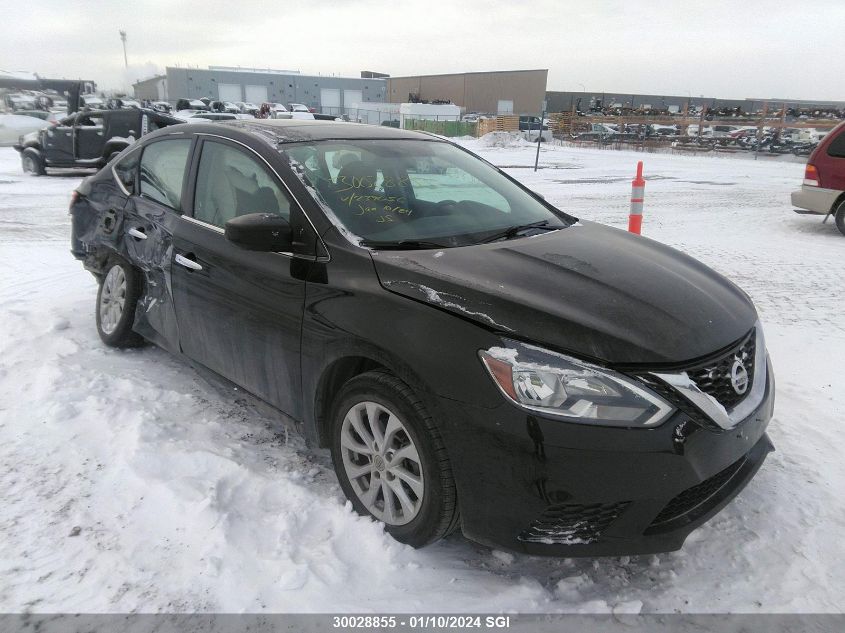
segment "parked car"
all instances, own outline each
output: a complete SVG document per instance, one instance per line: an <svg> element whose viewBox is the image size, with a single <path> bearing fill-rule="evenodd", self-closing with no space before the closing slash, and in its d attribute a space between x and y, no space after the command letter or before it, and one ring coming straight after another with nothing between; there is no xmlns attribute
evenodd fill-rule
<svg viewBox="0 0 845 633"><path fill-rule="evenodd" d="M823 137L809 157L805 170L804 179L800 190L794 191L791 195L792 205L800 209L799 213L821 214L825 216L824 222L830 215L834 216L837 228L845 236L845 121Z"/></svg>
<svg viewBox="0 0 845 633"><path fill-rule="evenodd" d="M97 110L104 109L106 106L105 102L102 98L89 94L79 96L79 103L80 109Z"/></svg>
<svg viewBox="0 0 845 633"><path fill-rule="evenodd" d="M38 110L38 104L34 95L27 94L9 93L11 94L5 94L3 98L6 109L14 113L30 110Z"/></svg>
<svg viewBox="0 0 845 633"><path fill-rule="evenodd" d="M107 101L106 107L109 109L117 109L134 108L138 109L142 107L141 103L137 100L124 97L120 98L112 98Z"/></svg>
<svg viewBox="0 0 845 633"><path fill-rule="evenodd" d="M147 109L131 108L122 110L83 111L62 119L56 124L22 136L14 147L21 155L23 171L35 175L44 175L49 167L83 167L100 168L143 135L169 125L178 124L184 121Z"/></svg>
<svg viewBox="0 0 845 633"><path fill-rule="evenodd" d="M40 119L54 125L62 118L56 113L50 111L34 110L22 110L15 112L15 114Z"/></svg>
<svg viewBox="0 0 845 633"><path fill-rule="evenodd" d="M167 114L171 113L173 107L166 101L154 101L149 103L149 107L157 112L161 112Z"/></svg>
<svg viewBox="0 0 845 633"><path fill-rule="evenodd" d="M307 113L312 111L306 105L299 103L289 103L287 109L291 112L303 112Z"/></svg>
<svg viewBox="0 0 845 633"><path fill-rule="evenodd" d="M323 114L319 115L308 112L304 112L301 110L293 110L288 112L271 112L270 114L272 119L297 119L305 121L313 121L319 116L321 120L326 120L328 116L333 122L337 117L330 115Z"/></svg>
<svg viewBox="0 0 845 633"><path fill-rule="evenodd" d="M59 114L67 114L68 108L68 103L66 99L53 99L53 104L50 109L50 111Z"/></svg>
<svg viewBox="0 0 845 633"><path fill-rule="evenodd" d="M178 99L176 105L176 111L187 110L197 110L210 111L211 108L200 99Z"/></svg>
<svg viewBox="0 0 845 633"><path fill-rule="evenodd" d="M212 121L235 120L238 118L235 114L224 112L218 112L196 111L189 110L185 111L180 111L172 115L188 123L192 123Z"/></svg>
<svg viewBox="0 0 845 633"><path fill-rule="evenodd" d="M727 504L753 477L772 447L765 431L773 411L774 381L758 316L747 294L700 262L657 242L568 215L482 159L443 138L380 126L289 120L246 120L175 127L148 135L77 189L71 205L73 253L98 280L95 326L103 343L120 348L154 342L276 409L314 444L330 448L339 483L357 513L380 520L398 541L422 547L460 528L472 540L522 552L568 556L638 554L678 549L688 534Z"/></svg>
<svg viewBox="0 0 845 633"><path fill-rule="evenodd" d="M541 123L540 117L534 116L519 116L519 131L536 131L540 129ZM546 123L542 124L542 130L549 130L548 125Z"/></svg>
<svg viewBox="0 0 845 633"><path fill-rule="evenodd" d="M254 116L258 114L259 110L258 106L252 103L248 102L237 102L235 105L237 106L241 114L250 114Z"/></svg>
<svg viewBox="0 0 845 633"><path fill-rule="evenodd" d="M229 102L217 101L213 101L210 106L212 111L216 112L225 113L230 113L234 114L240 112L239 108L233 103Z"/></svg>
<svg viewBox="0 0 845 633"><path fill-rule="evenodd" d="M26 115L35 111L17 111L13 113L0 113L0 146L12 146L16 144L22 136L50 126L51 121L37 117Z"/></svg>

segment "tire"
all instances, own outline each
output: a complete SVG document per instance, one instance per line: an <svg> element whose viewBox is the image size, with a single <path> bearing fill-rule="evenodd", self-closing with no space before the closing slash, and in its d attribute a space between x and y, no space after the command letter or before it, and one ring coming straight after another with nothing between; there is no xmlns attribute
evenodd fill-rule
<svg viewBox="0 0 845 633"><path fill-rule="evenodd" d="M100 282L95 310L97 331L102 341L108 346L120 348L138 347L144 343L144 339L132 329L135 317L135 312L142 285L141 276L138 270L120 257L112 255L105 266L105 273Z"/></svg>
<svg viewBox="0 0 845 633"><path fill-rule="evenodd" d="M837 227L842 234L845 235L845 199L839 205L835 213L835 222Z"/></svg>
<svg viewBox="0 0 845 633"><path fill-rule="evenodd" d="M459 522L457 495L451 467L441 436L426 408L409 386L385 370L375 370L360 375L347 382L336 396L332 410L332 433L331 452L336 473L345 494L359 514L372 517L384 523L386 531L398 541L418 548L439 540L455 530ZM374 481L378 487L371 497L367 495ZM376 432L372 432L371 415L376 421ZM400 461L397 457L401 451L407 457ZM385 445L379 446L379 432ZM355 427L356 422L364 433L359 433Z"/></svg>
<svg viewBox="0 0 845 633"><path fill-rule="evenodd" d="M46 174L43 159L39 151L33 148L25 148L21 154L22 168L25 173L29 173L34 176L41 176Z"/></svg>

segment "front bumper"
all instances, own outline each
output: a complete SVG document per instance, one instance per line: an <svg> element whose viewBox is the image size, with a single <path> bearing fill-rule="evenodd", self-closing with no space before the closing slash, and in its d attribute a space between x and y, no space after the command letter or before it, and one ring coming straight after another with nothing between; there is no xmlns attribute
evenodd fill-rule
<svg viewBox="0 0 845 633"><path fill-rule="evenodd" d="M825 215L831 211L835 202L842 193L841 191L813 186L802 185L801 189L791 193L791 201L793 206L818 214Z"/></svg>
<svg viewBox="0 0 845 633"><path fill-rule="evenodd" d="M532 554L563 556L597 556L657 553L679 549L690 532L718 512L751 480L773 447L765 431L772 414L774 399L773 375L769 366L765 396L757 409L730 431L705 428L680 411L656 429L626 429L575 424L531 414L504 402L492 410L440 398L444 440L450 455L458 490L463 532L468 538L489 546Z"/></svg>

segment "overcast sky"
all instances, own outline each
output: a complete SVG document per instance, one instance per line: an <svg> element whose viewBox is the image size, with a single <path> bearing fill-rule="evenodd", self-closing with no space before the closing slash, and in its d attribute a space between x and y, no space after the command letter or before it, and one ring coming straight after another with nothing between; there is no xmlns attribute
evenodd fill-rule
<svg viewBox="0 0 845 633"><path fill-rule="evenodd" d="M264 67L299 70L303 73L356 76L365 68L397 75L492 70L549 68L548 89L715 96L845 100L845 0L769 1L746 0L626 1L577 0L416 2L401 0L278 0L270 3L247 0L137 0L70 2L63 0L16 1L0 12L0 69L33 71L43 76L94 79L100 88L130 87L131 80L151 75L168 65ZM127 30L130 70L125 71L118 29Z"/></svg>

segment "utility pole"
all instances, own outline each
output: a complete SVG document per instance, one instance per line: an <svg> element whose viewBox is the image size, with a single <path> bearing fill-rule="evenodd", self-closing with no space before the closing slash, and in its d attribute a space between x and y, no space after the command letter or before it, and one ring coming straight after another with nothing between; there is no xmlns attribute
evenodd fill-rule
<svg viewBox="0 0 845 633"><path fill-rule="evenodd" d="M126 49L126 30L119 30L120 37L123 45L125 68L128 68L128 61Z"/></svg>
<svg viewBox="0 0 845 633"><path fill-rule="evenodd" d="M540 116L539 129L537 144L537 148L535 158L535 164L534 169L535 173L538 169L538 167L540 148L540 144L542 140L543 123L545 116L547 108L547 103L544 99L542 106L542 111ZM529 125L529 136L530 132L531 125Z"/></svg>

